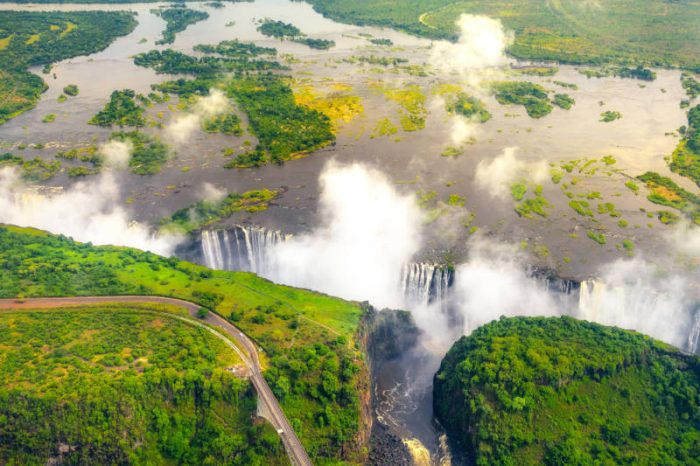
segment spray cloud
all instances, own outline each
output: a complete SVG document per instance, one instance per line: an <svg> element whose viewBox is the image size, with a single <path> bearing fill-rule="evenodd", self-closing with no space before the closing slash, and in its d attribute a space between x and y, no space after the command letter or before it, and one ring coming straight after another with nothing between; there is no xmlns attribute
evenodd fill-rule
<svg viewBox="0 0 700 466"><path fill-rule="evenodd" d="M429 62L438 69L446 73L456 73L474 83L481 81L493 68L501 66L508 62L504 51L513 41L513 34L506 31L500 21L485 16L462 14L456 22L460 34L457 43L441 42L435 43Z"/></svg>
<svg viewBox="0 0 700 466"><path fill-rule="evenodd" d="M199 99L192 108L193 112L176 116L170 124L164 130L165 136L171 141L177 144L184 144L190 139L192 135L201 125L203 119L209 118L225 112L229 106L228 99L222 91L217 89L211 89L210 94Z"/></svg>
<svg viewBox="0 0 700 466"><path fill-rule="evenodd" d="M154 237L147 227L132 222L124 209L113 202L119 195L119 187L115 174L106 172L91 180L78 183L66 190L54 195L44 195L26 186L20 181L17 171L14 167L6 167L0 170L0 222L24 226L30 226L70 236L79 241L87 241L100 245L123 245L151 251L163 255L171 255L179 240L176 236Z"/></svg>
<svg viewBox="0 0 700 466"><path fill-rule="evenodd" d="M420 247L421 213L412 195L402 195L396 191L384 174L361 164L341 165L332 161L327 164L320 177L321 191L321 225L313 232L293 238L278 245L273 253L276 266L271 278L286 284L311 288L348 299L366 299L380 307L399 307L404 300L397 286L402 267Z"/></svg>
<svg viewBox="0 0 700 466"><path fill-rule="evenodd" d="M483 189L490 195L495 198L508 199L510 186L514 183L520 180L531 181L537 183L543 181L547 176L549 170L547 164L543 159L535 162L527 162L516 158L517 147L508 147L499 155L491 160L482 160L477 164L474 180L477 186Z"/></svg>

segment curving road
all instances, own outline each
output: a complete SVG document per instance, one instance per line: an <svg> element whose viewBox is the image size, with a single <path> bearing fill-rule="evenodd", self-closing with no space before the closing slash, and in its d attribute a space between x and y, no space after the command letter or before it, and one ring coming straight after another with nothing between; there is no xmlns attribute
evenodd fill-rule
<svg viewBox="0 0 700 466"><path fill-rule="evenodd" d="M263 376L260 366L257 347L242 331L215 313L210 312L205 319L200 319L195 316L201 306L187 301L172 298L153 296L101 296L99 297L35 298L27 299L21 302L14 299L0 299L0 310L35 309L56 308L106 303L157 303L174 305L187 309L192 319L178 316L174 314L167 315L206 329L229 344L240 355L250 372L250 379L257 392L259 401L259 411L274 426L281 438L291 463L296 466L313 466L303 446L288 421L282 409ZM211 328L217 328L237 342L249 354L245 354L227 338ZM203 325L202 321L208 323L211 327Z"/></svg>

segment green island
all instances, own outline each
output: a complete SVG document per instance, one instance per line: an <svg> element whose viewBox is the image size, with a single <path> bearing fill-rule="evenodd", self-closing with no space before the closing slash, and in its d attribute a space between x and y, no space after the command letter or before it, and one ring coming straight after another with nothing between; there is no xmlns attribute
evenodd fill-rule
<svg viewBox="0 0 700 466"><path fill-rule="evenodd" d="M646 199L656 204L676 209L683 213L687 218L696 224L700 226L700 196L683 189L668 177L664 177L654 172L648 172L639 176L638 179L645 183L650 192Z"/></svg>
<svg viewBox="0 0 700 466"><path fill-rule="evenodd" d="M456 40L458 32L455 23L461 14L484 15L501 20L504 26L515 33L515 39L508 49L509 54L518 58L538 61L547 60L576 64L598 64L613 63L635 68L639 65L700 69L700 58L697 53L697 44L700 40L700 5L686 1L644 0L618 0L601 3L575 0L525 0L514 3L502 0L485 1L471 0L382 0L371 2L359 2L355 0L308 0L318 12L335 20L360 25L388 26L428 38Z"/></svg>
<svg viewBox="0 0 700 466"><path fill-rule="evenodd" d="M646 81L654 81L656 78L656 73L642 65L638 65L637 67L633 68L622 66L606 66L598 68L592 68L580 69L579 72L589 78L595 78L610 77L612 76L631 79L636 79Z"/></svg>
<svg viewBox="0 0 700 466"><path fill-rule="evenodd" d="M24 311L0 311L0 423L2 434L0 461L4 464L44 464L51 460L71 464L193 464L288 465L281 441L272 426L255 420L256 398L250 382L236 377L227 369L242 365L238 354L205 330L176 319L179 308L158 304L108 304L93 307Z"/></svg>
<svg viewBox="0 0 700 466"><path fill-rule="evenodd" d="M361 350L359 335L363 310L359 305L313 292L278 285L249 273L212 270L173 258L167 258L124 247L97 247L33 229L3 226L0 231L0 297L123 295L129 294L171 296L195 302L231 320L264 350L265 377L314 463L324 465L346 461L358 464L367 453L363 441L367 421L361 420L361 413L369 399L368 375ZM3 422L13 422L9 416Z"/></svg>
<svg viewBox="0 0 700 466"><path fill-rule="evenodd" d="M622 114L620 112L607 110L607 111L602 112L600 116L600 122L608 123L619 119L622 118Z"/></svg>
<svg viewBox="0 0 700 466"><path fill-rule="evenodd" d="M689 178L700 187L700 105L697 105L688 111L688 126L681 128L683 137L672 154L670 166L671 170Z"/></svg>
<svg viewBox="0 0 700 466"><path fill-rule="evenodd" d="M88 124L99 126L108 127L113 125L124 126L142 127L146 124L143 115L145 109L136 102L136 95L134 91L130 89L123 90L116 90L111 93L109 102L105 106L105 107L89 120Z"/></svg>
<svg viewBox="0 0 700 466"><path fill-rule="evenodd" d="M288 40L302 44L314 49L323 50L327 50L335 46L335 42L331 40L309 38L304 35L299 28L291 24L280 21L265 19L257 29L261 34L283 40Z"/></svg>
<svg viewBox="0 0 700 466"><path fill-rule="evenodd" d="M457 113L468 118L474 118L479 122L484 123L491 119L492 115L487 109L484 103L480 100L472 96L470 96L462 92L459 92L453 102L449 102L447 107L448 111Z"/></svg>
<svg viewBox="0 0 700 466"><path fill-rule="evenodd" d="M132 172L139 175L152 175L158 173L161 169L162 165L168 160L169 151L167 146L161 142L158 138L139 131L124 132L120 131L111 134L110 140L124 142L128 143L131 151L131 157L129 161L129 167Z"/></svg>
<svg viewBox="0 0 700 466"><path fill-rule="evenodd" d="M570 317L548 318L503 317L475 330L472 334L457 341L444 358L434 380L434 411L451 439L458 444L473 464L571 466L597 464L681 465L698 464L697 449L700 435L700 360L638 333L576 320Z"/></svg>
<svg viewBox="0 0 700 466"><path fill-rule="evenodd" d="M551 113L553 107L549 100L548 91L540 85L523 81L500 81L491 84L491 88L498 102L503 105L523 105L531 118L541 118Z"/></svg>
<svg viewBox="0 0 700 466"><path fill-rule="evenodd" d="M173 7L166 8L152 9L151 12L159 16L166 21L166 26L163 32L163 37L156 42L157 45L174 43L176 34L185 30L190 25L209 18L209 14L207 12L185 8L184 3L181 5L177 4Z"/></svg>
<svg viewBox="0 0 700 466"><path fill-rule="evenodd" d="M219 201L212 201L202 200L189 207L178 210L171 216L161 221L160 230L165 232L176 231L189 233L215 223L228 217L234 213L242 211L253 213L266 210L271 202L279 196L280 192L275 190L262 189L240 193L231 193Z"/></svg>
<svg viewBox="0 0 700 466"><path fill-rule="evenodd" d="M226 165L230 168L247 168L271 163L281 163L330 144L335 138L333 125L329 118L321 112L297 103L290 85L290 78L279 74L273 74L269 70L283 70L283 66L276 61L255 58L261 55L268 56L274 54L274 49L259 47L234 41L226 41L216 45L199 45L194 48L209 55L197 58L173 50L155 51L137 55L134 60L137 65L154 68L159 73L182 73L196 76L193 80L180 79L152 86L154 90L186 96L207 94L211 87L221 88L247 116L251 132L257 137L259 144L255 150L239 154ZM234 72L233 76L227 76L227 72Z"/></svg>
<svg viewBox="0 0 700 466"><path fill-rule="evenodd" d="M26 70L29 66L46 65L69 58L93 53L104 49L116 38L130 33L136 25L133 13L92 11L88 12L34 12L0 11L0 102L0 125L34 107L47 87L46 83L38 76Z"/></svg>

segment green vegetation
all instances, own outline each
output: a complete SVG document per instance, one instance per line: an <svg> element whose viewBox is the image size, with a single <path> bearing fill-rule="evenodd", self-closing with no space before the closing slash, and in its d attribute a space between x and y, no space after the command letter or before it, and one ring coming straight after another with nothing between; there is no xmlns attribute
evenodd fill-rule
<svg viewBox="0 0 700 466"><path fill-rule="evenodd" d="M163 38L157 41L156 44L170 44L174 42L176 34L185 30L190 25L209 18L209 14L207 12L186 8L184 4L173 7L158 9L152 9L151 12L159 16L166 21L166 27L163 33Z"/></svg>
<svg viewBox="0 0 700 466"><path fill-rule="evenodd" d="M186 55L172 50L153 51L135 56L135 64L142 66L149 66L162 73L183 73L195 75L197 79L172 81L153 86L155 90L183 95L206 95L214 84L225 91L228 97L233 99L247 116L250 130L258 139L259 145L254 151L242 154L227 164L227 168L242 168L263 165L270 162L281 163L327 145L335 139L332 123L325 114L297 103L287 77L269 73L263 75L262 71L283 68L277 61L250 59L259 55L270 55L274 50L226 40L216 46L196 46L196 50L209 54L199 58ZM230 132L237 133L232 116L228 120ZM236 73L230 78L223 74L232 71Z"/></svg>
<svg viewBox="0 0 700 466"><path fill-rule="evenodd" d="M559 107L563 109L568 110L572 108L575 103L575 99L566 94L558 93L554 95L553 103Z"/></svg>
<svg viewBox="0 0 700 466"><path fill-rule="evenodd" d="M590 207L590 205L587 201L579 200L571 200L568 205L578 214L582 216L587 216L592 217L594 216L593 212Z"/></svg>
<svg viewBox="0 0 700 466"><path fill-rule="evenodd" d="M393 41L391 39L385 38L374 38L370 39L370 41L373 45L382 46L391 46L393 45Z"/></svg>
<svg viewBox="0 0 700 466"><path fill-rule="evenodd" d="M228 135L234 135L239 136L243 134L243 131L241 127L241 119L234 113L226 113L205 119L202 122L203 130L210 133L220 133Z"/></svg>
<svg viewBox="0 0 700 466"><path fill-rule="evenodd" d="M543 195L543 189L541 185L536 185L533 191L533 197L524 199L528 187L523 183L516 183L511 186L511 195L515 201L521 201L520 203L516 204L515 209L519 216L527 218L533 218L532 213L536 214L542 217L547 217L549 213L544 209L551 207L551 205Z"/></svg>
<svg viewBox="0 0 700 466"><path fill-rule="evenodd" d="M616 206L612 203L607 202L605 203L599 203L597 209L599 214L607 214L611 217L615 218L616 217L620 217L621 214L617 211Z"/></svg>
<svg viewBox="0 0 700 466"><path fill-rule="evenodd" d="M231 80L225 83L225 89L228 95L234 99L248 116L250 127L260 143L260 148L268 153L268 160L277 163L281 163L303 153L325 146L334 140L330 119L322 113L297 104L291 89L285 80L275 75L259 75Z"/></svg>
<svg viewBox="0 0 700 466"><path fill-rule="evenodd" d="M192 301L230 318L262 348L266 357L265 376L315 464L332 464L342 459L361 463L363 451L356 438L360 430L360 398L369 397L368 378L361 353L355 343L355 336L363 311L358 305L312 292L277 285L249 273L214 271L173 258L166 258L128 248L114 247L96 247L34 230L7 226L0 230L0 297L38 296L147 294L176 297Z"/></svg>
<svg viewBox="0 0 700 466"><path fill-rule="evenodd" d="M274 429L264 423L254 422L256 399L250 383L231 374L225 368L241 362L234 351L208 332L168 316L174 309L161 305L132 305L126 306L107 305L97 307L46 311L0 312L0 344L4 348L0 360L0 419L4 439L0 446L0 462L10 464L45 464L52 456L68 464L231 464L248 465L287 464L284 449Z"/></svg>
<svg viewBox="0 0 700 466"><path fill-rule="evenodd" d="M420 130L424 128L426 123L427 111L425 107L426 97L419 85L410 85L404 88L393 88L381 87L381 90L386 98L396 103L400 106L400 123L403 130L407 132L411 132Z"/></svg>
<svg viewBox="0 0 700 466"><path fill-rule="evenodd" d="M601 245L605 245L607 242L606 237L603 233L599 233L592 230L588 230L587 233L588 238L589 238Z"/></svg>
<svg viewBox="0 0 700 466"><path fill-rule="evenodd" d="M680 217L677 213L670 211L657 211L657 217L661 223L668 225L671 224L675 224L680 221Z"/></svg>
<svg viewBox="0 0 700 466"><path fill-rule="evenodd" d="M669 178L661 176L654 172L648 172L638 177L640 181L644 182L651 193L647 198L651 202L676 209L682 212L692 221L700 226L700 196L687 191L679 186Z"/></svg>
<svg viewBox="0 0 700 466"><path fill-rule="evenodd" d="M163 165L168 160L168 149L166 145L159 141L156 137L137 131L130 132L120 132L112 133L109 139L129 143L132 150L132 154L129 163L130 170L134 173L140 175L152 175L158 173Z"/></svg>
<svg viewBox="0 0 700 466"><path fill-rule="evenodd" d="M110 97L110 101L106 104L104 108L88 121L88 124L106 127L111 125L141 127L145 125L145 120L143 116L144 109L135 100L136 96L135 91L128 89L113 91Z"/></svg>
<svg viewBox="0 0 700 466"><path fill-rule="evenodd" d="M58 115L51 113L46 115L41 119L42 123L49 123L54 122L57 116Z"/></svg>
<svg viewBox="0 0 700 466"><path fill-rule="evenodd" d="M700 83L691 73L683 72L681 76L681 83L683 88L686 92L687 96L691 99L693 99L700 95Z"/></svg>
<svg viewBox="0 0 700 466"><path fill-rule="evenodd" d="M218 201L210 201L202 200L189 207L178 210L172 216L161 221L161 231L172 231L189 232L200 229L225 219L234 213L242 211L252 213L266 210L274 199L279 196L279 191L263 189L245 192L241 194L233 193Z"/></svg>
<svg viewBox="0 0 700 466"><path fill-rule="evenodd" d="M511 185L510 189L512 197L516 201L521 201L524 197L527 191L527 185L523 182L519 182Z"/></svg>
<svg viewBox="0 0 700 466"><path fill-rule="evenodd" d="M0 124L34 107L47 86L41 78L26 70L29 66L50 64L64 59L96 52L107 47L116 37L126 35L134 29L136 22L132 13L120 12L38 12L0 11L0 72Z"/></svg>
<svg viewBox="0 0 700 466"><path fill-rule="evenodd" d="M671 170L689 178L700 187L700 105L697 105L688 111L688 127L683 129L683 137L672 154L670 166Z"/></svg>
<svg viewBox="0 0 700 466"><path fill-rule="evenodd" d="M656 78L656 73L648 68L644 68L643 65L639 65L635 68L631 68L622 66L609 66L592 69L591 68L579 70L579 72L590 78L598 78L614 76L623 78L636 79L646 81L654 81Z"/></svg>
<svg viewBox="0 0 700 466"><path fill-rule="evenodd" d="M526 110L528 115L533 118L541 118L547 115L551 112L553 107L549 101L547 92L542 86L530 82L516 81L502 81L493 83L491 87L496 99L500 104L523 105Z"/></svg>
<svg viewBox="0 0 700 466"><path fill-rule="evenodd" d="M538 61L549 60L577 64L599 64L611 62L634 67L640 64L652 66L677 66L689 68L700 68L700 58L697 54L697 45L700 41L700 5L687 1L643 0L623 0L599 4L574 0L560 0L556 1L528 0L513 2L498 0L485 2L474 0L383 0L371 2L358 2L354 0L309 0L315 9L325 15L340 21L363 25L368 24L394 27L414 34L436 39L456 39L458 31L455 22L462 13L488 16L500 19L506 28L515 32L515 41L508 49L509 54L524 59Z"/></svg>
<svg viewBox="0 0 700 466"><path fill-rule="evenodd" d="M259 148L257 149L251 150L238 155L224 165L224 168L230 169L233 168L250 168L264 166L267 162L267 156L265 151Z"/></svg>
<svg viewBox="0 0 700 466"><path fill-rule="evenodd" d="M37 157L27 160L20 156L15 156L10 153L0 154L0 168L4 166L16 166L20 169L20 173L23 180L31 182L43 182L55 176L61 168L61 161L45 161L44 159Z"/></svg>
<svg viewBox="0 0 700 466"><path fill-rule="evenodd" d="M280 39L293 38L302 34L300 29L291 24L280 21L266 19L265 18L257 29L263 35Z"/></svg>
<svg viewBox="0 0 700 466"><path fill-rule="evenodd" d="M79 90L78 86L74 84L66 85L63 89L63 93L69 96L76 96L79 94Z"/></svg>
<svg viewBox="0 0 700 466"><path fill-rule="evenodd" d="M452 439L460 444L473 464L543 465L547 466L603 464L678 465L698 464L697 448L700 431L700 360L695 356L687 356L664 344L637 333L563 317L559 318L503 318L478 328L472 334L457 341L444 358L434 380L434 411Z"/></svg>
<svg viewBox="0 0 700 466"><path fill-rule="evenodd" d="M629 189L636 194L639 192L639 187L634 181L630 180L629 180L625 182L625 186Z"/></svg>
<svg viewBox="0 0 700 466"><path fill-rule="evenodd" d="M610 122L617 120L621 118L622 118L622 114L620 112L614 111L605 111L600 114L601 119L599 121L607 123Z"/></svg>
<svg viewBox="0 0 700 466"><path fill-rule="evenodd" d="M474 118L483 123L491 119L492 115L486 108L484 103L478 99L461 92L456 95L456 99L452 102L448 102L448 111L455 112L468 118Z"/></svg>
<svg viewBox="0 0 700 466"><path fill-rule="evenodd" d="M139 66L154 68L157 73L170 74L188 74L197 76L201 79L196 83L212 85L208 81L222 73L235 72L248 72L268 70L279 70L284 68L277 61L250 59L250 52L245 52L237 47L224 46L220 48L208 48L214 46L203 46L197 45L200 51L211 49L211 53L219 56L194 57L171 49L161 51L153 50L146 53L139 54L134 57L134 63ZM165 91L160 84L152 88ZM190 81L181 80L176 82L192 83Z"/></svg>
<svg viewBox="0 0 700 466"><path fill-rule="evenodd" d="M319 39L315 39L307 37L294 25L280 21L265 19L257 29L261 34L283 40L288 40L306 45L311 48L322 50L327 50L335 46L335 42L331 40Z"/></svg>

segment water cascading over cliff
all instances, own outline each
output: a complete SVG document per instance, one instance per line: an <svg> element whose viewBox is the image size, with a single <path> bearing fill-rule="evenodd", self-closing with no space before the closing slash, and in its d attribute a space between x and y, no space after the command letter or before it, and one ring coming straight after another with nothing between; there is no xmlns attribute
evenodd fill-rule
<svg viewBox="0 0 700 466"><path fill-rule="evenodd" d="M420 262L421 263L409 263L404 266L402 271L400 285L407 307L422 306L426 306L435 303L442 312L446 312L449 299L449 289L453 285L454 277L454 273L452 269L446 266L437 264Z"/></svg>
<svg viewBox="0 0 700 466"><path fill-rule="evenodd" d="M200 235L201 249L201 255L203 262L207 267L220 270L247 271L257 273L263 276L268 276L272 270L274 258L271 253L275 245L284 241L289 237L280 232L259 227L236 226L228 229L212 230L203 230Z"/></svg>
<svg viewBox="0 0 700 466"><path fill-rule="evenodd" d="M656 290L645 287L625 286L596 279L581 281L578 306L574 317L607 325L636 330L666 342L691 353L697 353L700 349L700 312L697 308L697 301L689 297L676 296L673 290Z"/></svg>

